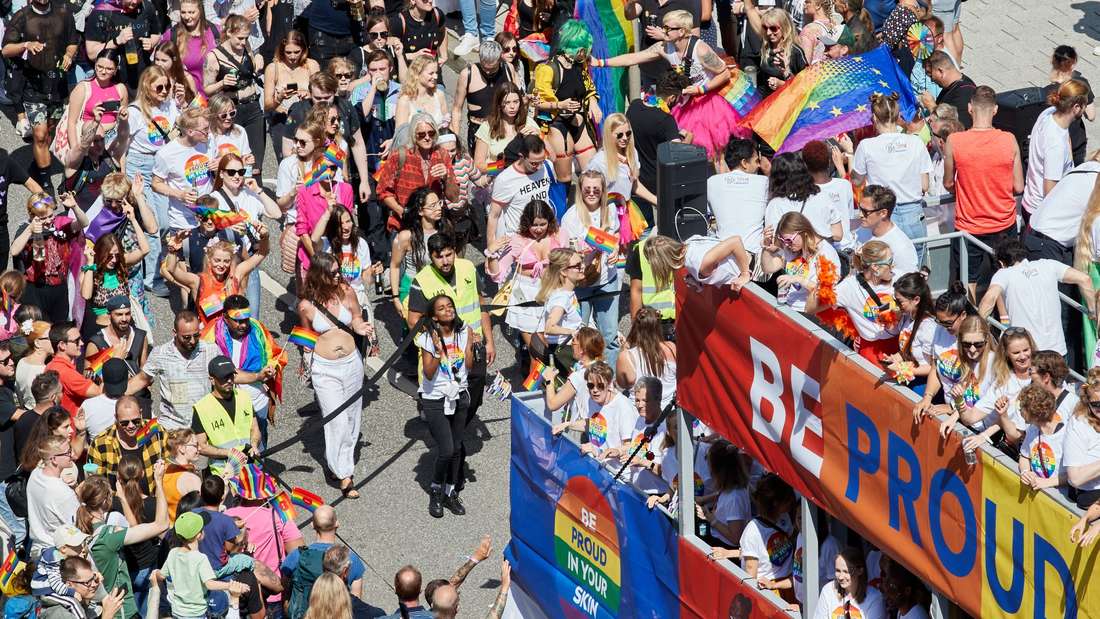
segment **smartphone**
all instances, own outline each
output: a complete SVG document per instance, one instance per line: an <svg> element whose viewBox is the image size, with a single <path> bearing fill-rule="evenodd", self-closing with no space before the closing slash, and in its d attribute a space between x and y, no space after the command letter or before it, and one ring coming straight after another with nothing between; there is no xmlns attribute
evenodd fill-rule
<svg viewBox="0 0 1100 619"><path fill-rule="evenodd" d="M285 86L287 91L297 91L298 89L298 84L296 83L290 83Z"/></svg>
<svg viewBox="0 0 1100 619"><path fill-rule="evenodd" d="M101 104L104 110L110 112L117 112L120 108L120 101L116 100L110 101L105 101Z"/></svg>
<svg viewBox="0 0 1100 619"><path fill-rule="evenodd" d="M253 167L250 165L246 165L244 169L244 175L246 178L254 176L253 175Z"/></svg>

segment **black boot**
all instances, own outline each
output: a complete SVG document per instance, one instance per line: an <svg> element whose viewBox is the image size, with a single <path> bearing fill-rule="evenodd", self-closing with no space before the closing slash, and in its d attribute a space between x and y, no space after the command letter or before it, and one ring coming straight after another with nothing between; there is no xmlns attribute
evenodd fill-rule
<svg viewBox="0 0 1100 619"><path fill-rule="evenodd" d="M453 514L461 516L466 514L465 508L459 497L459 493L457 489L451 492L451 494L446 496L443 500L445 505Z"/></svg>
<svg viewBox="0 0 1100 619"><path fill-rule="evenodd" d="M442 489L433 487L430 491L429 510L429 514L434 518L442 518L444 514L443 509L443 493Z"/></svg>

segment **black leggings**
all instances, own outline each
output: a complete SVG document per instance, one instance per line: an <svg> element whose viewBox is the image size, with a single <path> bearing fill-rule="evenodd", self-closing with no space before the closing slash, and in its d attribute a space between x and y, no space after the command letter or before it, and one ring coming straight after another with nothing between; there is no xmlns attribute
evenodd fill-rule
<svg viewBox="0 0 1100 619"><path fill-rule="evenodd" d="M258 100L238 105L235 122L243 128L248 138L250 148L255 159L253 167L253 174L258 176L262 174L264 157L266 146L265 117Z"/></svg>
<svg viewBox="0 0 1100 619"><path fill-rule="evenodd" d="M464 433L470 402L469 393L463 392L456 403L453 415L444 415L445 399L437 400L421 398L421 404L430 433L436 444L436 456L432 481L433 485L454 484L459 477Z"/></svg>

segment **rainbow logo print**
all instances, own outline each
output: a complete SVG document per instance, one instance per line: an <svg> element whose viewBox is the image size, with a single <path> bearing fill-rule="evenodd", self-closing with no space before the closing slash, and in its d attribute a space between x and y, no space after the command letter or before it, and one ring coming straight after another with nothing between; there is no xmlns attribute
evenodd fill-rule
<svg viewBox="0 0 1100 619"><path fill-rule="evenodd" d="M956 348L950 348L945 350L936 357L936 368L938 373L952 382L957 382L961 379L962 369Z"/></svg>
<svg viewBox="0 0 1100 619"><path fill-rule="evenodd" d="M793 553L795 545L795 541L793 537L782 531L774 531L766 543L769 560L773 565L782 566L790 559Z"/></svg>
<svg viewBox="0 0 1100 619"><path fill-rule="evenodd" d="M1031 445L1029 457L1031 471L1041 477L1048 479L1054 477L1056 469L1056 457L1051 445L1040 438Z"/></svg>
<svg viewBox="0 0 1100 619"><path fill-rule="evenodd" d="M588 432L589 436L589 442L598 448L602 448L606 442L608 431L608 424L602 413L595 413L589 420Z"/></svg>
<svg viewBox="0 0 1100 619"><path fill-rule="evenodd" d="M342 252L339 256L340 271L344 278L350 282L358 279L362 272L362 265L356 253L352 252Z"/></svg>
<svg viewBox="0 0 1100 619"><path fill-rule="evenodd" d="M785 273L788 275L804 278L808 276L809 270L809 266L807 262L804 258L800 257L785 264Z"/></svg>
<svg viewBox="0 0 1100 619"><path fill-rule="evenodd" d="M209 183L209 171L208 166L209 160L205 154L195 154L188 159L184 166L184 178L194 187L202 187Z"/></svg>
<svg viewBox="0 0 1100 619"><path fill-rule="evenodd" d="M561 497L557 502L554 519L554 548L555 562L560 572L556 584L563 617L570 619L586 617L615 617L619 612L621 589L621 562L616 523L611 507L594 483L587 477L577 476L569 479Z"/></svg>
<svg viewBox="0 0 1100 619"><path fill-rule="evenodd" d="M878 305L867 297L861 313L867 320L877 322L881 324L892 324L896 323L896 315L898 311L898 307L892 295L880 292ZM886 307L884 311L879 311L879 307Z"/></svg>
<svg viewBox="0 0 1100 619"><path fill-rule="evenodd" d="M217 151L218 156L222 156L228 154L236 155L239 157L243 155L236 145L232 143L223 143L218 146Z"/></svg>
<svg viewBox="0 0 1100 619"><path fill-rule="evenodd" d="M165 136L161 132L158 126L166 130L171 126L169 120L163 116L154 116L151 121L147 124L147 131L146 135L149 143L154 146L162 146L166 144Z"/></svg>

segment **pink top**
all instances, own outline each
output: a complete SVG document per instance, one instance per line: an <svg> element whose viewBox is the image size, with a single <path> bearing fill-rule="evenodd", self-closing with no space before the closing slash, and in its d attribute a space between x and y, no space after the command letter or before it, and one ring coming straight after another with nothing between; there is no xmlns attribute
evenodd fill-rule
<svg viewBox="0 0 1100 619"><path fill-rule="evenodd" d="M292 519L283 523L278 517L274 517L270 507L239 506L225 511L226 516L243 519L247 531L249 542L255 546L253 557L279 574L281 559L286 556L285 545L289 541L300 540L304 537ZM276 602L281 600L281 595L277 593L267 597L267 602ZM278 529L273 529L273 522Z"/></svg>
<svg viewBox="0 0 1100 619"><path fill-rule="evenodd" d="M510 277L513 264L518 264L521 269L531 269L533 278L537 279L541 277L543 271L548 263L548 259L540 260L535 251L536 242L531 239L517 235L510 241L509 252L502 257L499 262L499 272L492 278L499 283ZM552 236L548 239L550 250L562 247L563 244L559 236Z"/></svg>
<svg viewBox="0 0 1100 619"><path fill-rule="evenodd" d="M121 97L119 93L117 85L113 84L106 87L101 87L96 79L92 78L87 81L90 91L88 98L84 106L81 117L81 121L90 121L94 120L93 109L102 102L113 101L121 101ZM116 121L117 117L117 112L105 111L101 118L101 124L110 125Z"/></svg>
<svg viewBox="0 0 1100 619"><path fill-rule="evenodd" d="M198 89L203 90L203 68L205 53L214 49L218 45L212 29L207 28L202 39L193 36L189 41L185 53L181 59L184 68L192 77ZM167 30L161 40L173 40L174 28ZM203 48L204 42L206 48L204 53Z"/></svg>
<svg viewBox="0 0 1100 619"><path fill-rule="evenodd" d="M316 224L327 208L327 202L320 192L320 182L310 186L303 186L297 191L296 201L297 219L295 225L295 232L301 237L311 235ZM351 207L354 200L354 192L350 184L341 181L336 184L335 191L337 202L352 212ZM309 268L310 261L301 243L298 244L298 254L303 271Z"/></svg>

